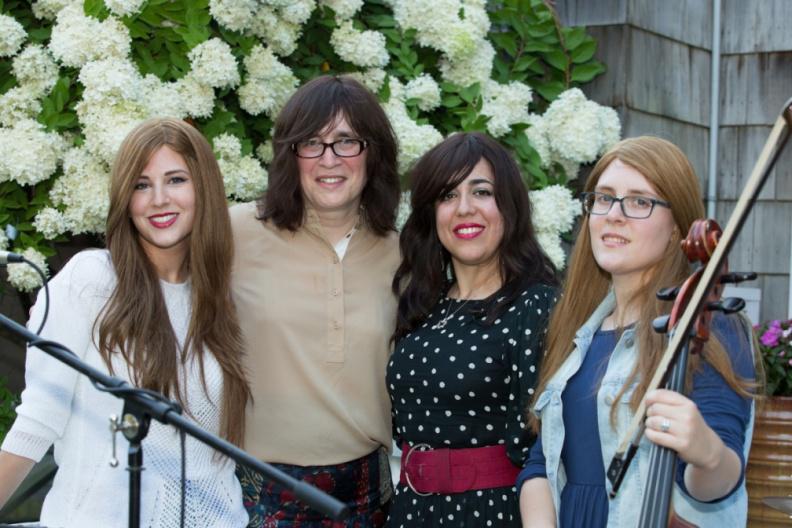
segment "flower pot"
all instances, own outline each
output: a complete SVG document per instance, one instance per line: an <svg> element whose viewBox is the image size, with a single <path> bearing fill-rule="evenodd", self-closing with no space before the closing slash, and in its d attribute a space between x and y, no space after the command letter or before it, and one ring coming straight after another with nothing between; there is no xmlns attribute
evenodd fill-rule
<svg viewBox="0 0 792 528"><path fill-rule="evenodd" d="M746 471L746 481L749 498L748 527L789 527L791 515L769 507L762 503L762 498L770 496L792 496L792 397L775 396L757 404L757 409L752 444Z"/></svg>

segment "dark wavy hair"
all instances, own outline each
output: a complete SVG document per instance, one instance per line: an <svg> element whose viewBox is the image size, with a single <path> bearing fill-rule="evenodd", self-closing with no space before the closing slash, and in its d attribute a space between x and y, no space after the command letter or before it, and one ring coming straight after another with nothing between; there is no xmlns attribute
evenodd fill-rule
<svg viewBox="0 0 792 528"><path fill-rule="evenodd" d="M296 231L304 222L304 201L300 181L297 159L291 148L293 144L316 136L334 123L338 116L343 116L355 132L368 142L366 166L367 181L362 193L361 202L363 219L374 232L381 236L395 229L396 212L400 195L400 186L397 165L398 146L395 134L385 113L376 97L359 82L348 76L323 76L314 79L299 88L282 109L275 123L273 138L274 157L269 169L268 191L258 200L259 219L272 221L278 228Z"/></svg>
<svg viewBox="0 0 792 528"><path fill-rule="evenodd" d="M556 268L540 247L534 232L529 196L518 167L509 153L496 141L483 134L474 132L454 134L424 154L410 171L411 205L412 211L401 233L400 242L402 261L392 282L392 289L399 297L396 329L392 339L398 340L423 322L439 299L453 283L448 281L449 274L453 277L452 257L439 240L435 222L435 211L439 199L462 182L481 159L486 160L492 168L495 200L503 219L504 233L498 248L498 256L502 286L500 290L491 296L482 315L484 324L493 322L506 306L510 305L525 285L538 282L557 285Z"/></svg>

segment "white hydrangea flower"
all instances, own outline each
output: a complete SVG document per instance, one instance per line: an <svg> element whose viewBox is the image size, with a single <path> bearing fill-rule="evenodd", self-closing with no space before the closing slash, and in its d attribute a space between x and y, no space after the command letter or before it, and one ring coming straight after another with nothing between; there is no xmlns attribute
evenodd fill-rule
<svg viewBox="0 0 792 528"><path fill-rule="evenodd" d="M15 57L12 64L12 72L21 86L38 96L47 94L57 82L59 70L57 65L49 52L42 46L38 44L31 44Z"/></svg>
<svg viewBox="0 0 792 528"><path fill-rule="evenodd" d="M579 200L573 198L571 190L561 185L551 185L540 190L536 190L529 193L533 210L532 215L534 225L537 231L544 231L559 234L569 231L574 225L575 218L581 214L581 204Z"/></svg>
<svg viewBox="0 0 792 528"><path fill-rule="evenodd" d="M188 115L184 106L184 101L179 90L179 85L174 82L162 82L156 75L148 74L142 80L139 99L146 102L148 109L149 115L159 117L170 117L181 119Z"/></svg>
<svg viewBox="0 0 792 528"><path fill-rule="evenodd" d="M185 111L188 116L195 118L206 118L211 116L213 112L215 95L214 89L210 86L198 82L190 73L180 79L175 83Z"/></svg>
<svg viewBox="0 0 792 528"><path fill-rule="evenodd" d="M316 0L291 0L279 9L278 12L284 21L297 25L301 25L307 22L316 7Z"/></svg>
<svg viewBox="0 0 792 528"><path fill-rule="evenodd" d="M266 189L268 176L267 172L253 156L241 156L241 142L237 137L231 134L221 134L213 139L213 148L223 175L226 195L241 200L250 200L256 198Z"/></svg>
<svg viewBox="0 0 792 528"><path fill-rule="evenodd" d="M363 0L320 0L321 4L332 9L336 15L336 20L338 21L347 20L353 17L361 8L363 4Z"/></svg>
<svg viewBox="0 0 792 528"><path fill-rule="evenodd" d="M394 16L399 25L404 29L416 29L418 44L436 49L444 53L451 62L468 60L484 42L491 22L481 1L437 0L430 2L423 0L392 0ZM464 13L464 18L460 17L460 13Z"/></svg>
<svg viewBox="0 0 792 528"><path fill-rule="evenodd" d="M561 236L557 233L541 231L536 232L537 241L545 253L557 269L561 270L565 267L566 256L562 246Z"/></svg>
<svg viewBox="0 0 792 528"><path fill-rule="evenodd" d="M487 131L494 137L499 137L508 133L514 124L527 122L529 117L528 106L532 97L532 90L528 85L514 80L508 84L503 85L491 80L485 83L482 92L483 105L480 113L490 118L487 124Z"/></svg>
<svg viewBox="0 0 792 528"><path fill-rule="evenodd" d="M250 30L253 34L261 39L276 54L280 56L288 56L296 50L297 46L297 42L302 32L302 26L288 22L279 17L273 8L266 6L262 6L256 13L254 18L251 22Z"/></svg>
<svg viewBox="0 0 792 528"><path fill-rule="evenodd" d="M145 0L104 0L106 7L114 14L121 17L136 14L140 11Z"/></svg>
<svg viewBox="0 0 792 528"><path fill-rule="evenodd" d="M359 31L354 28L351 20L345 20L332 33L330 41L334 49L341 59L360 67L384 67L389 62L389 54L386 48L386 37L381 33L373 30Z"/></svg>
<svg viewBox="0 0 792 528"><path fill-rule="evenodd" d="M398 160L400 172L404 173L422 155L432 147L440 142L443 138L441 133L430 124L420 125L410 118L403 100L392 94L390 100L384 104L384 108L398 139L399 147ZM390 85L398 88L398 81L393 80Z"/></svg>
<svg viewBox="0 0 792 528"><path fill-rule="evenodd" d="M592 163L610 145L615 142L613 138L620 133L620 125L616 125L618 118L613 119L615 112L592 101L587 100L583 92L575 87L562 93L548 108L543 117L551 147L557 157L581 163ZM608 131L607 138L598 132L605 127Z"/></svg>
<svg viewBox="0 0 792 528"><path fill-rule="evenodd" d="M35 17L41 19L53 20L62 9L73 4L78 4L82 6L84 0L38 0L32 4L32 9Z"/></svg>
<svg viewBox="0 0 792 528"><path fill-rule="evenodd" d="M541 115L537 114L529 114L527 122L530 125L525 132L529 142L540 156L542 166L546 168L551 162L552 157L550 144L547 133L546 124Z"/></svg>
<svg viewBox="0 0 792 528"><path fill-rule="evenodd" d="M359 82L374 93L377 93L383 86L387 74L382 68L370 68L363 71L354 72L346 74Z"/></svg>
<svg viewBox="0 0 792 528"><path fill-rule="evenodd" d="M243 61L248 75L246 81L237 92L241 107L251 115L258 115L264 113L269 116L275 116L297 88L299 81L288 67L281 63L269 49L257 44Z"/></svg>
<svg viewBox="0 0 792 528"><path fill-rule="evenodd" d="M55 205L64 207L63 216L66 231L74 234L104 232L109 206L109 187L110 173L109 166L91 153L85 146L70 149L65 155L63 162L63 175L56 180L50 193L50 197Z"/></svg>
<svg viewBox="0 0 792 528"><path fill-rule="evenodd" d="M239 84L240 78L236 61L228 44L218 38L212 38L193 48L188 54L192 69L191 73L197 82L216 88L234 87Z"/></svg>
<svg viewBox="0 0 792 528"><path fill-rule="evenodd" d="M234 31L243 32L249 28L254 17L257 4L256 0L210 0L209 7L211 16L222 26Z"/></svg>
<svg viewBox="0 0 792 528"><path fill-rule="evenodd" d="M42 279L34 269L25 263L8 264L7 269L8 280L10 284L20 291L31 292L42 286ZM27 248L22 252L22 256L29 261L37 265L42 272L49 277L49 272L44 255L32 248Z"/></svg>
<svg viewBox="0 0 792 528"><path fill-rule="evenodd" d="M488 40L484 39L479 41L477 46L471 55L466 58L452 61L447 57L441 58L439 66L442 76L444 80L463 87L468 86L477 82L483 83L489 79L491 75L493 62L495 55L495 49Z"/></svg>
<svg viewBox="0 0 792 528"><path fill-rule="evenodd" d="M13 127L18 121L26 119L35 119L36 115L41 111L41 105L36 96L35 92L26 89L22 87L13 87L0 96L0 125L7 127Z"/></svg>
<svg viewBox="0 0 792 528"><path fill-rule="evenodd" d="M90 62L81 69L78 80L85 88L81 104L106 104L120 103L135 99L139 96L142 79L136 66L127 60L111 59Z"/></svg>
<svg viewBox="0 0 792 528"><path fill-rule="evenodd" d="M411 191L403 191L401 194L398 209L397 211L396 226L397 231L401 232L412 211L411 208Z"/></svg>
<svg viewBox="0 0 792 528"><path fill-rule="evenodd" d="M550 167L554 161L563 167L569 179L576 178L580 164L592 162L619 140L621 126L616 112L611 108L602 106L586 99L584 94L577 87L564 92L552 103L543 116L532 115L528 118L531 126L526 131L528 139L540 155L544 168Z"/></svg>
<svg viewBox="0 0 792 528"><path fill-rule="evenodd" d="M7 128L0 128L0 182L11 180L15 181L21 185L32 185L47 179L56 171L65 146L63 139L56 133L46 131L43 125L31 119L24 119L15 123L13 127Z"/></svg>
<svg viewBox="0 0 792 528"><path fill-rule="evenodd" d="M11 16L0 14L0 57L9 57L15 55L25 41L27 34L22 25Z"/></svg>
<svg viewBox="0 0 792 528"><path fill-rule="evenodd" d="M51 240L66 232L67 228L65 217L61 212L54 208L50 207L45 207L38 212L34 220L33 224L36 230L40 233L47 239Z"/></svg>
<svg viewBox="0 0 792 528"><path fill-rule="evenodd" d="M241 141L235 135L226 133L216 136L212 141L213 149L217 157L221 159L235 160L241 157Z"/></svg>
<svg viewBox="0 0 792 528"><path fill-rule="evenodd" d="M273 149L272 140L268 140L256 147L256 155L263 163L267 164L271 163L274 158L274 153Z"/></svg>
<svg viewBox="0 0 792 528"><path fill-rule="evenodd" d="M124 58L128 56L131 48L131 41L128 28L116 18L111 16L102 21L84 15L81 3L68 5L58 13L52 31L49 48L55 58L59 60L63 65L78 68L90 61L111 58Z"/></svg>
<svg viewBox="0 0 792 528"><path fill-rule="evenodd" d="M136 102L129 102L112 105L87 105L80 102L77 106L77 114L82 126L82 131L85 136L85 146L94 154L98 156L110 166L124 138L139 124L151 116L146 107Z"/></svg>
<svg viewBox="0 0 792 528"><path fill-rule="evenodd" d="M254 157L250 156L245 156L234 160L220 159L218 161L224 180L225 189L227 197L235 197L236 199L246 201L254 199L267 189L268 173Z"/></svg>
<svg viewBox="0 0 792 528"><path fill-rule="evenodd" d="M430 111L439 106L441 102L441 91L439 86L435 80L429 75L424 73L418 77L409 81L405 87L405 95L407 99L417 99L419 108L424 111Z"/></svg>

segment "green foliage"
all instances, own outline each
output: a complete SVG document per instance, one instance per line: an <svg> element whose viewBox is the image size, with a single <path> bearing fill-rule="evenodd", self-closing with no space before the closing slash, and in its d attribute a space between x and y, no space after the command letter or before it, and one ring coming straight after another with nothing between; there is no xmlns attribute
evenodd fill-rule
<svg viewBox="0 0 792 528"><path fill-rule="evenodd" d="M500 82L519 81L529 85L544 99L536 105L540 112L563 91L587 82L605 71L604 65L593 58L597 43L580 27L563 27L548 2L540 0L506 0L489 14L494 26L490 37L499 53L495 60L493 77Z"/></svg>
<svg viewBox="0 0 792 528"><path fill-rule="evenodd" d="M12 425L16 417L15 408L18 402L17 396L8 389L6 385L6 379L0 375L0 443L4 439L8 431Z"/></svg>

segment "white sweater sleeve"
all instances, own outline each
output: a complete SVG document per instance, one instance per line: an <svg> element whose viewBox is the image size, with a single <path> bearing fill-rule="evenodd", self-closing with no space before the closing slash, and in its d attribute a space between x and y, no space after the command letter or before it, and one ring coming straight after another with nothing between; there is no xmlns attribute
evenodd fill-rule
<svg viewBox="0 0 792 528"><path fill-rule="evenodd" d="M41 459L53 442L63 435L70 417L73 396L79 373L37 348L31 347L27 350L25 379L27 384L21 395L21 404L16 408L17 418L2 445L2 450L37 461ZM50 309L46 325L40 334L43 338L60 343L83 359L91 346L94 320L106 299L108 281L114 278L107 253L103 251L85 251L74 256L49 283L50 295ZM33 332L38 328L44 314L45 298L42 288L32 310L28 326Z"/></svg>

